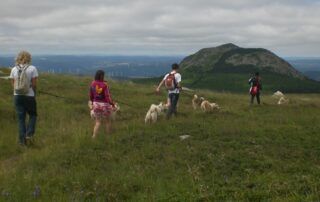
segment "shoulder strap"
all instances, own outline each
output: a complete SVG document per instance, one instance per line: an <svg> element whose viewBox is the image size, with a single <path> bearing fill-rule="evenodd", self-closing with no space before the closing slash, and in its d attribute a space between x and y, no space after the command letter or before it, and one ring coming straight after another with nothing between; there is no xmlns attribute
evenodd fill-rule
<svg viewBox="0 0 320 202"><path fill-rule="evenodd" d="M19 63L16 67L20 70L25 70L31 65L26 65L22 67L21 67Z"/></svg>
<svg viewBox="0 0 320 202"><path fill-rule="evenodd" d="M171 75L173 75L173 79L175 90L177 88L177 84L176 80L175 75L177 72L173 73L170 72Z"/></svg>

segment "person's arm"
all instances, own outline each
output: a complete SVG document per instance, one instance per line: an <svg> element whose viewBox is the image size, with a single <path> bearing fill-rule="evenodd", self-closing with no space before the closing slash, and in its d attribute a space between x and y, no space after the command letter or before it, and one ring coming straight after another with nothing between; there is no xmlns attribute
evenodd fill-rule
<svg viewBox="0 0 320 202"><path fill-rule="evenodd" d="M12 86L14 89L14 84L15 80L13 75L14 73L13 74L14 69L15 68L13 68L10 73L10 76L9 77L11 81Z"/></svg>
<svg viewBox="0 0 320 202"><path fill-rule="evenodd" d="M39 77L37 69L34 67L33 66L32 77L31 82L31 86L33 90L35 95L36 95L36 91L37 85L38 75Z"/></svg>
<svg viewBox="0 0 320 202"><path fill-rule="evenodd" d="M31 82L31 86L35 94L36 94L37 82L37 77L33 77L35 78L32 78Z"/></svg>
<svg viewBox="0 0 320 202"><path fill-rule="evenodd" d="M89 98L91 102L92 103L93 103L94 97L93 91L92 88L92 83L89 88Z"/></svg>
<svg viewBox="0 0 320 202"><path fill-rule="evenodd" d="M181 90L182 90L181 82L178 82L177 84L177 88Z"/></svg>
<svg viewBox="0 0 320 202"><path fill-rule="evenodd" d="M156 92L159 92L161 87L163 84L165 80L163 79L159 84L157 88L156 87Z"/></svg>
<svg viewBox="0 0 320 202"><path fill-rule="evenodd" d="M106 86L105 89L104 94L105 92L105 97L106 101L114 107L114 103L111 97L110 91L108 86Z"/></svg>
<svg viewBox="0 0 320 202"><path fill-rule="evenodd" d="M89 100L89 107L91 111L93 108L93 102L94 96L92 91L92 87L90 84L89 91L89 98L90 102Z"/></svg>
<svg viewBox="0 0 320 202"><path fill-rule="evenodd" d="M181 90L182 90L181 80L182 82L181 74L178 73L175 77L176 81L176 87Z"/></svg>

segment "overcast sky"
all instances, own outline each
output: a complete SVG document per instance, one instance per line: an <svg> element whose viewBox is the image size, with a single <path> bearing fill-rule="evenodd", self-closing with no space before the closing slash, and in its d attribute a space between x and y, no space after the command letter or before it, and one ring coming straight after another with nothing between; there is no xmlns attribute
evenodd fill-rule
<svg viewBox="0 0 320 202"><path fill-rule="evenodd" d="M186 0L60 0L0 0L0 55L7 54L14 54L23 48L34 54L85 54L126 55L188 55L202 48L215 46L230 42L243 47L261 47L266 48L282 56L320 56L320 0Z"/></svg>

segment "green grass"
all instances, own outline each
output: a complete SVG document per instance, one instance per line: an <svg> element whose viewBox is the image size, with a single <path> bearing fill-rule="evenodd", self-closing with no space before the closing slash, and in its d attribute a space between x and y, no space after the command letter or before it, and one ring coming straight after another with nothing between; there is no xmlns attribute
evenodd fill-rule
<svg viewBox="0 0 320 202"><path fill-rule="evenodd" d="M217 70L217 72L208 72L200 74L196 73L192 73L188 72L183 74L183 78L184 84L192 88L205 89L213 90L223 92L223 91L240 93L244 93L248 92L250 85L249 87L248 81L252 73L244 71L242 72L241 67L237 70L233 70L228 73L228 70L224 71ZM264 92L271 93L279 90L285 93L320 93L320 83L309 79L303 80L281 75L268 72L261 72L262 82Z"/></svg>
<svg viewBox="0 0 320 202"><path fill-rule="evenodd" d="M165 92L160 96L153 94L155 86L128 82L110 82L113 97L120 102L122 112L114 124L114 131L110 136L101 131L97 140L91 140L92 127L93 123L89 116L87 104L88 85L92 79L84 77L41 75L38 89L69 98L67 99L56 98L43 94L37 95L39 119L35 145L25 149L17 147L17 123L12 101L11 90L8 81L0 79L0 201L32 201L37 199L43 201L270 201L320 201L320 134L320 96L316 94L289 94L290 104L285 106L276 106L276 101L268 94L262 94L262 106L249 106L247 94L220 93L208 91L196 91L202 96L219 104L223 108L220 112L205 114L200 111L194 111L191 107L191 94L182 93L179 105L180 116L169 121L164 120L163 115L158 123L151 125L144 125L144 116L151 103L157 103L166 99ZM40 187L42 193L37 197L32 196L36 186ZM179 135L192 135L188 140L180 141Z"/></svg>

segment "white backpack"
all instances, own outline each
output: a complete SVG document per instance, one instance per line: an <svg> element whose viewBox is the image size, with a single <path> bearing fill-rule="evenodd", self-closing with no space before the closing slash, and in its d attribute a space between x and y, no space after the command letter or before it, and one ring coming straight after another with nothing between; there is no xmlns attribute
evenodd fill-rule
<svg viewBox="0 0 320 202"><path fill-rule="evenodd" d="M16 66L16 67L18 70L18 78L15 79L14 86L14 90L16 94L21 95L26 95L29 91L30 86L30 82L27 76L27 75L26 71L29 66L27 65L22 67L19 65Z"/></svg>

